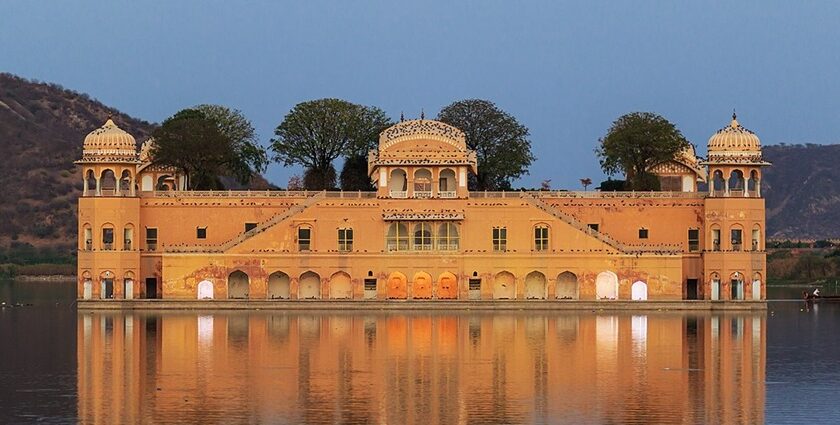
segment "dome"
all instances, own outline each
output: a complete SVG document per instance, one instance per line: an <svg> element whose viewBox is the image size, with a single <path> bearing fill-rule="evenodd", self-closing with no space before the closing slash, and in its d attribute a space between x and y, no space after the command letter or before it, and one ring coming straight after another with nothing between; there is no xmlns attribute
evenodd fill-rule
<svg viewBox="0 0 840 425"><path fill-rule="evenodd" d="M103 126L92 131L85 138L83 148L83 159L90 160L94 159L99 160L134 160L136 157L136 142L134 137L120 128L109 118Z"/></svg>
<svg viewBox="0 0 840 425"><path fill-rule="evenodd" d="M738 122L733 112L732 122L727 126L717 131L708 141L708 150L709 158L724 156L734 157L745 156L754 156L761 153L760 140L753 132L741 126Z"/></svg>

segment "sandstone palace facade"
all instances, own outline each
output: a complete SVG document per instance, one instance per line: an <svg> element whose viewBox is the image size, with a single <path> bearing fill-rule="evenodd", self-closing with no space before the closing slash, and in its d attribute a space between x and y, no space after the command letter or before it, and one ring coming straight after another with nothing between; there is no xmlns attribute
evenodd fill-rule
<svg viewBox="0 0 840 425"><path fill-rule="evenodd" d="M651 171L661 178L663 192L540 191L480 192L468 191L468 175L477 171L476 154L467 148L462 131L434 120L408 120L381 132L378 149L369 154L369 172L376 192L236 191L188 191L182 174L150 163L150 139L137 151L135 139L110 120L85 138L82 159L77 162L84 174L84 193L79 200L78 293L79 299L322 299L381 300L396 299L523 300L764 300L765 288L765 203L761 193L762 157L759 138L734 120L709 139L707 160L698 159L693 149L681 153L676 160L655 166Z"/></svg>

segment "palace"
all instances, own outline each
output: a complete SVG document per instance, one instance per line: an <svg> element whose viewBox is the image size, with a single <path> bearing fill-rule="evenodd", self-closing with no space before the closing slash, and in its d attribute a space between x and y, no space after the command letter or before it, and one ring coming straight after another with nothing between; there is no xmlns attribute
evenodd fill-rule
<svg viewBox="0 0 840 425"><path fill-rule="evenodd" d="M84 138L83 158L75 163L83 169L84 191L79 201L78 294L79 299L195 299L496 300L764 300L766 267L764 246L765 204L760 190L763 160L758 136L740 125L733 114L732 122L709 138L707 159L701 162L692 148L650 170L660 177L662 192L539 191L479 192L468 190L468 176L477 172L476 154L466 147L464 132L441 122L421 119L401 122L381 132L378 148L369 154L368 170L376 192L300 191L189 191L184 174L151 163L149 153L153 140L146 141L138 152L135 139L110 120Z"/></svg>

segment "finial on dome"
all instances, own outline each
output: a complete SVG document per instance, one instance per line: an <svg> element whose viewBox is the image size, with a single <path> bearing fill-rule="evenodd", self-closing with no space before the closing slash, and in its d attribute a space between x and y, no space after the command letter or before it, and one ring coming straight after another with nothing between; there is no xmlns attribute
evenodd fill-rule
<svg viewBox="0 0 840 425"><path fill-rule="evenodd" d="M403 111L401 111L400 118L400 122L404 122L404 115Z"/></svg>
<svg viewBox="0 0 840 425"><path fill-rule="evenodd" d="M422 107L421 110L421 115L420 119L423 120L425 119L424 109Z"/></svg>
<svg viewBox="0 0 840 425"><path fill-rule="evenodd" d="M735 109L733 108L732 120L729 126L735 128L740 126L740 125L737 120L737 115Z"/></svg>

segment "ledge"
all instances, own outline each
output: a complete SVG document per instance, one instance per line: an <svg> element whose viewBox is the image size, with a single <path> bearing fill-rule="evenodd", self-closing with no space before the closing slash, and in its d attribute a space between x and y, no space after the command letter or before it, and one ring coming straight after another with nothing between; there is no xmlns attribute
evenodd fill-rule
<svg viewBox="0 0 840 425"><path fill-rule="evenodd" d="M409 300L219 300L179 300L142 299L138 300L77 300L78 310L334 310L338 311L349 310L517 310L544 311L580 310L601 311L649 311L672 310L710 311L764 311L768 308L766 301L710 301L706 300L640 301L581 301L559 300Z"/></svg>

